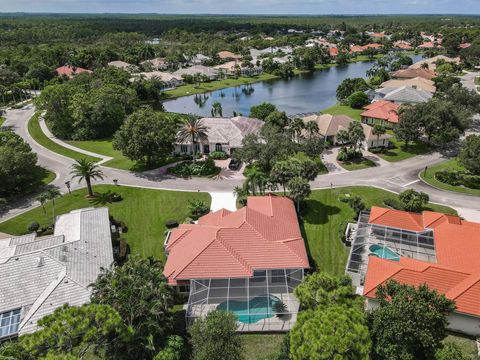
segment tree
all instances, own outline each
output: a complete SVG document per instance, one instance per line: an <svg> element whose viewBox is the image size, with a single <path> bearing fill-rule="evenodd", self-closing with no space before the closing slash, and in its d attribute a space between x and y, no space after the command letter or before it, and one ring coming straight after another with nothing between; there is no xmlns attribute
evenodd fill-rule
<svg viewBox="0 0 480 360"><path fill-rule="evenodd" d="M277 110L276 106L270 103L264 102L258 105L250 107L250 112L249 116L253 118L256 118L261 120L265 120L268 115L273 112Z"/></svg>
<svg viewBox="0 0 480 360"><path fill-rule="evenodd" d="M355 109L361 109L366 105L369 103L368 95L365 92L361 91L356 91L347 98L347 102L349 106Z"/></svg>
<svg viewBox="0 0 480 360"><path fill-rule="evenodd" d="M434 290L430 290L427 285L421 284L418 288L393 281L389 281L384 285L377 287L376 297L379 307L367 313L368 326L372 340L372 359L390 359L394 360L413 359L433 359L437 350L441 348L441 342L446 337L447 317L455 308L455 303Z"/></svg>
<svg viewBox="0 0 480 360"><path fill-rule="evenodd" d="M79 359L83 358L90 349L95 349L96 351L105 350L112 342L121 341L128 335L128 331L123 325L120 315L111 307L107 305L87 304L78 307L65 305L56 309L52 314L46 316L38 321L39 330L31 334L21 336L19 340L20 346L31 356L35 358L56 358L69 355Z"/></svg>
<svg viewBox="0 0 480 360"><path fill-rule="evenodd" d="M47 193L43 192L44 193L39 194L36 199L40 204L42 208L45 215L46 215L45 203L48 201L48 197Z"/></svg>
<svg viewBox="0 0 480 360"><path fill-rule="evenodd" d="M197 220L202 216L208 213L209 213L210 209L203 201L199 200L193 200L189 201L189 209L190 215L193 220Z"/></svg>
<svg viewBox="0 0 480 360"><path fill-rule="evenodd" d="M417 212L421 212L424 206L428 203L429 199L428 194L422 192L418 192L412 189L409 189L399 194L399 199L403 204L406 211Z"/></svg>
<svg viewBox="0 0 480 360"><path fill-rule="evenodd" d="M355 295L354 288L353 288L351 279L348 275L339 276L335 276L325 272L316 272L307 276L300 285L297 286L294 291L295 295L298 299L302 308L313 310L319 306L338 305L342 305L351 306L355 304L357 306L361 309L363 302L362 298Z"/></svg>
<svg viewBox="0 0 480 360"><path fill-rule="evenodd" d="M176 294L174 289L168 284L163 274L163 263L151 257L146 259L135 256L129 256L128 260L121 266L114 266L100 275L92 286L92 295L91 299L93 303L110 305L119 313L125 326L133 331L127 342L113 344L111 351L115 352L116 358L135 359L151 358L161 349L167 336L172 332L173 320L171 312L175 302Z"/></svg>
<svg viewBox="0 0 480 360"><path fill-rule="evenodd" d="M347 78L340 83L336 90L336 96L338 101L342 102L344 101L355 92L363 92L369 89L369 86L363 78Z"/></svg>
<svg viewBox="0 0 480 360"><path fill-rule="evenodd" d="M154 360L182 360L185 346L183 338L177 335L169 336L165 347L155 356Z"/></svg>
<svg viewBox="0 0 480 360"><path fill-rule="evenodd" d="M298 143L299 141L300 143L300 139L302 131L303 130L305 129L305 125L302 119L298 118L294 118L291 122L290 125L290 129L293 133L294 141Z"/></svg>
<svg viewBox="0 0 480 360"><path fill-rule="evenodd" d="M348 359L368 360L371 347L371 342L364 315L361 309L357 308L352 308L336 305L332 305L318 310L309 310L299 313L298 318L296 323L290 332L290 347L291 355L293 360L313 359Z"/></svg>
<svg viewBox="0 0 480 360"><path fill-rule="evenodd" d="M362 124L358 122L354 121L349 124L348 129L348 135L349 141L352 145L354 151L356 152L358 147L359 149L361 145L361 144L365 139L365 133L364 133Z"/></svg>
<svg viewBox="0 0 480 360"><path fill-rule="evenodd" d="M212 117L216 117L217 116L221 117L223 116L222 114L223 112L221 103L217 101L215 101L214 103L213 101L212 107L211 114L212 112Z"/></svg>
<svg viewBox="0 0 480 360"><path fill-rule="evenodd" d="M337 137L336 135L337 142L341 145L342 149L345 149L347 144L350 142L350 136L347 130L344 130L342 129L337 132Z"/></svg>
<svg viewBox="0 0 480 360"><path fill-rule="evenodd" d="M305 129L308 134L310 137L314 137L318 136L319 132L319 127L316 121L311 120L313 121L308 121L305 125Z"/></svg>
<svg viewBox="0 0 480 360"><path fill-rule="evenodd" d="M240 337L237 333L237 320L235 315L231 312L217 311L211 311L204 319L200 318L196 320L190 329L191 340L193 349L193 360L221 360L225 359L234 360L239 360L244 359L244 354L242 341Z"/></svg>
<svg viewBox="0 0 480 360"><path fill-rule="evenodd" d="M72 170L69 174L72 174L72 179L78 178L79 184L83 180L85 180L87 187L89 196L93 197L94 195L91 183L91 180L99 179L103 180L103 173L101 169L99 169L98 165L93 162L84 158L78 160L71 166Z"/></svg>
<svg viewBox="0 0 480 360"><path fill-rule="evenodd" d="M123 155L134 161L144 162L148 164L164 159L170 155L174 149L178 127L177 121L171 116L153 110L149 108L143 108L132 113L116 133L114 137L113 144L114 149L121 150Z"/></svg>
<svg viewBox="0 0 480 360"><path fill-rule="evenodd" d="M10 197L16 194L28 191L38 184L37 178L34 170L36 166L37 158L36 154L32 151L29 145L18 135L10 131L0 131L0 197Z"/></svg>
<svg viewBox="0 0 480 360"><path fill-rule="evenodd" d="M287 125L289 121L288 117L285 112L276 111L272 111L265 119L266 126L267 125L275 126L281 129L285 128Z"/></svg>
<svg viewBox="0 0 480 360"><path fill-rule="evenodd" d="M442 347L436 352L435 357L436 360L467 360L471 359L471 357L464 353L462 349L455 343L451 342L445 342Z"/></svg>
<svg viewBox="0 0 480 360"><path fill-rule="evenodd" d="M285 160L281 161L278 161L274 164L270 173L270 177L271 181L281 185L283 188L284 196L286 193L286 187L288 183L297 173L296 169L292 168L290 162Z"/></svg>
<svg viewBox="0 0 480 360"><path fill-rule="evenodd" d="M196 150L195 145L197 142L201 142L207 140L208 136L207 134L208 130L206 126L204 126L202 120L197 118L195 115L189 114L184 122L177 135L177 141L181 143L189 140L192 148L193 158L193 162L197 161L196 160Z"/></svg>
<svg viewBox="0 0 480 360"><path fill-rule="evenodd" d="M53 222L51 223L55 223L55 199L61 195L60 191L56 188L49 188L45 193L47 199L52 201L52 214Z"/></svg>
<svg viewBox="0 0 480 360"><path fill-rule="evenodd" d="M372 129L372 134L376 136L377 138L377 143L379 142L379 138L386 133L386 130L384 126L379 124L375 124Z"/></svg>
<svg viewBox="0 0 480 360"><path fill-rule="evenodd" d="M467 136L459 153L458 158L460 163L464 166L466 170L475 175L480 175L480 135L470 135Z"/></svg>
<svg viewBox="0 0 480 360"><path fill-rule="evenodd" d="M267 174L260 169L258 165L255 163L245 169L244 174L246 178L245 183L247 188L249 188L254 196L258 193L263 194L265 190L268 178Z"/></svg>
<svg viewBox="0 0 480 360"><path fill-rule="evenodd" d="M289 196L297 205L297 211L299 211L300 206L300 202L309 196L311 192L311 188L308 180L302 177L296 176L289 181L287 185L289 192Z"/></svg>
<svg viewBox="0 0 480 360"><path fill-rule="evenodd" d="M419 141L421 134L421 128L419 120L414 106L401 106L399 114L399 121L397 125L394 129L394 132L397 138L405 143L405 148L408 149L408 145L413 141Z"/></svg>

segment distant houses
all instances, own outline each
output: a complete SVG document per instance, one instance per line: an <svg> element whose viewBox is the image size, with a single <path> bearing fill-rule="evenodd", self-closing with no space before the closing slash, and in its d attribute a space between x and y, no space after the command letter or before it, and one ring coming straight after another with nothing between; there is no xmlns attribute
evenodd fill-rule
<svg viewBox="0 0 480 360"><path fill-rule="evenodd" d="M55 71L58 76L65 76L71 79L72 78L76 75L82 73L92 73L92 71L87 69L70 65L67 65L56 68Z"/></svg>
<svg viewBox="0 0 480 360"><path fill-rule="evenodd" d="M131 73L136 72L138 71L138 67L132 64L130 64L126 62L117 60L118 61L112 61L107 64L109 66L117 68L122 69Z"/></svg>
<svg viewBox="0 0 480 360"><path fill-rule="evenodd" d="M164 83L164 89L174 88L180 86L184 84L184 80L180 77L174 75L170 73L158 71L153 71L151 72L142 72L134 75L132 80L141 79L152 80L156 79Z"/></svg>
<svg viewBox="0 0 480 360"><path fill-rule="evenodd" d="M216 80L220 74L219 70L209 67L201 65L196 65L189 67L180 69L174 72L173 75L177 77L183 78L186 76L194 76L198 74L210 80Z"/></svg>

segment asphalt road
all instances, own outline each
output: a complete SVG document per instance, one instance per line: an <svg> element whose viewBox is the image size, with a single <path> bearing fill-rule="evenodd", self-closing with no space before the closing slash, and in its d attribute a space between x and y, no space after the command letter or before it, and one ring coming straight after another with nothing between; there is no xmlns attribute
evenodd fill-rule
<svg viewBox="0 0 480 360"><path fill-rule="evenodd" d="M366 169L348 172L332 173L318 176L311 184L312 189L317 189L342 186L353 186L362 185L378 187L398 193L410 188L428 193L431 201L449 206L470 209L480 210L480 202L478 197L463 194L444 191L436 189L420 181L417 174L424 169L444 160L444 156L436 152L430 154L418 156L404 161ZM242 185L242 179L237 175L224 170L221 176L213 179L200 178L184 179L168 175L153 175L149 173L137 173L101 166L106 178L95 183L103 183L112 184L114 179L121 185L181 191L231 192L234 187ZM38 156L38 164L56 173L57 177L51 185L56 186L63 192L67 191L65 184L66 180L71 180L70 170L73 160L53 152L36 143L27 132L27 122L34 113L34 109L31 107L27 109L15 110L9 110L6 115L5 127L9 127L27 141ZM38 205L33 198L20 200L10 211L0 216L0 222L5 220ZM79 184L75 181L71 181L71 190L83 187L83 183Z"/></svg>

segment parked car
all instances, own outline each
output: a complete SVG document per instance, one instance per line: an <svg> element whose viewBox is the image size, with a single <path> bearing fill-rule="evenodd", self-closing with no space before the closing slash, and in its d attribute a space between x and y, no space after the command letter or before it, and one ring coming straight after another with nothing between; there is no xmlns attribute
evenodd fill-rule
<svg viewBox="0 0 480 360"><path fill-rule="evenodd" d="M231 159L231 160L228 167L229 167L230 170L238 170L241 166L241 161L236 159Z"/></svg>

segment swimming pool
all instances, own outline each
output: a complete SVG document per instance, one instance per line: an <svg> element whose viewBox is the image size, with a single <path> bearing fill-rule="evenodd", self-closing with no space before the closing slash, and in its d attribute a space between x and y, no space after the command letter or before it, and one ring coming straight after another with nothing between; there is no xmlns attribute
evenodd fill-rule
<svg viewBox="0 0 480 360"><path fill-rule="evenodd" d="M247 324L254 323L264 319L273 317L275 313L272 308L274 304L281 301L279 298L273 295L268 296L266 295L261 295L246 301L241 301L235 300L225 301L219 304L216 309L219 310L227 310L227 304L228 306L228 310L235 314L240 322Z"/></svg>
<svg viewBox="0 0 480 360"><path fill-rule="evenodd" d="M397 253L385 246L374 244L375 245L371 245L369 249L371 253L370 255L376 256L381 258L395 261L399 261L400 257Z"/></svg>

